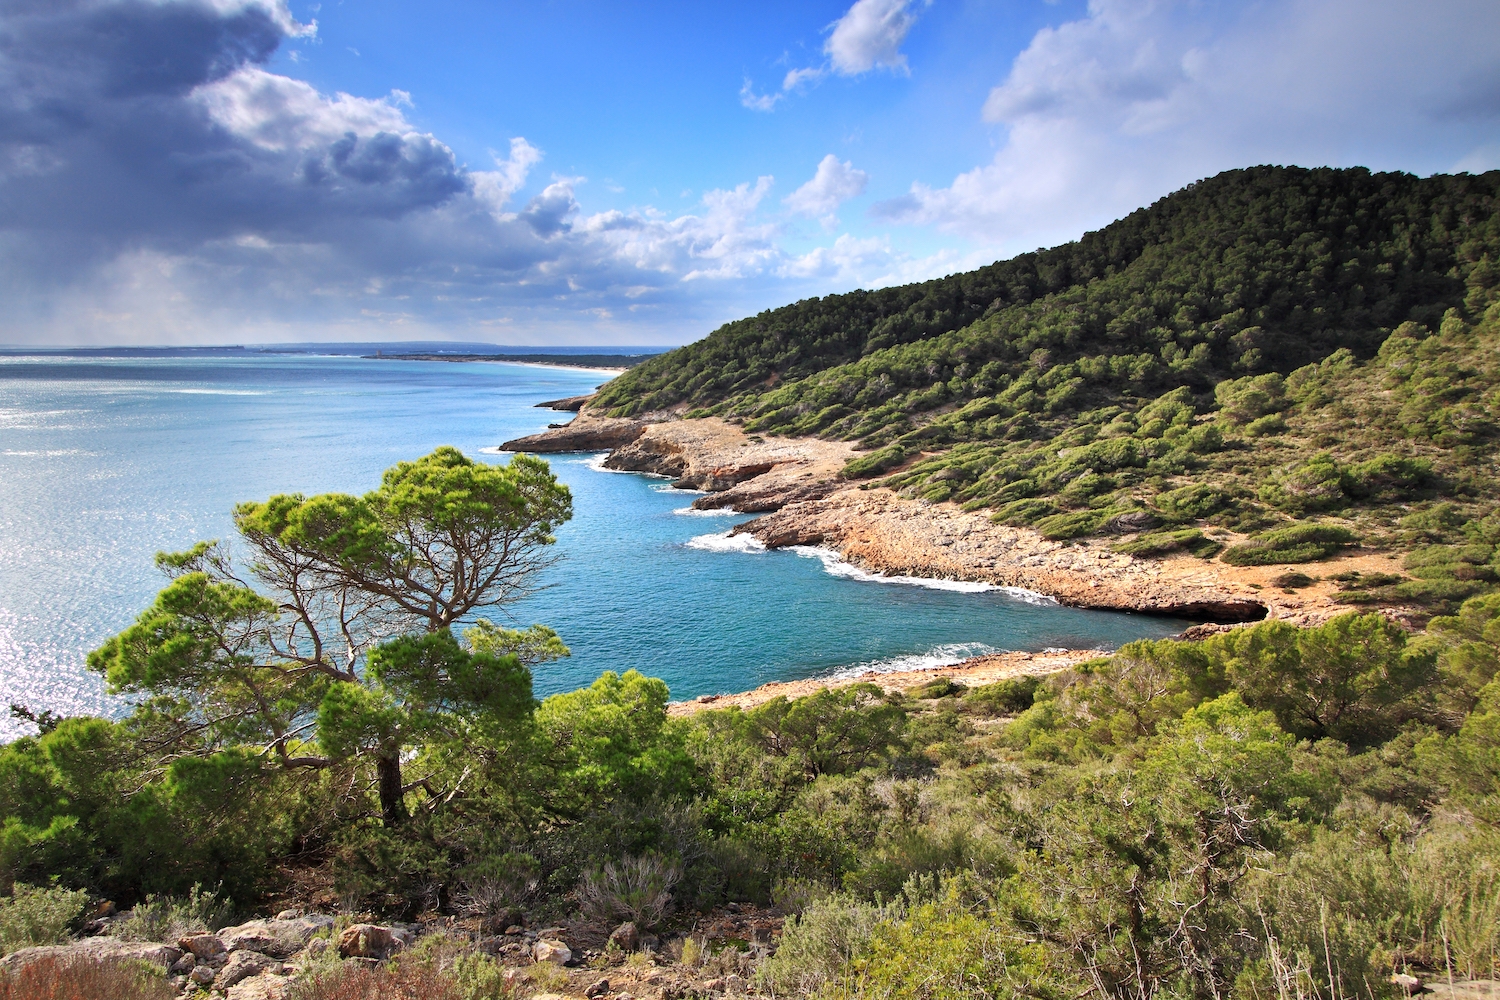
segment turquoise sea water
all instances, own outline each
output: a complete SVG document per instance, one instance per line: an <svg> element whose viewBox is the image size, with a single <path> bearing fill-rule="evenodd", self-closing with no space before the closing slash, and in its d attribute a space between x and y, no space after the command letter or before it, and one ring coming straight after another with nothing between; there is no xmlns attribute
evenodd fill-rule
<svg viewBox="0 0 1500 1000"><path fill-rule="evenodd" d="M569 417L533 407L538 401L589 392L605 377L596 372L506 364L375 361L354 357L201 352L128 357L0 355L0 714L10 701L70 713L120 711L82 664L87 651L132 620L164 582L151 565L154 552L229 535L232 504L278 492L365 491L392 464L448 443L486 461L503 462L497 443ZM875 581L819 550L760 552L723 537L743 517L685 513L693 497L657 478L601 471L595 455L554 456L553 467L574 492L576 517L559 532L559 564L549 571L549 588L495 618L507 624L543 622L558 629L574 656L536 671L539 696L587 684L603 670L638 669L665 679L678 699L871 664L893 667L950 662L991 649L1102 648L1179 631L1185 623L1150 617L1076 610L1010 593ZM21 731L7 718L0 721L0 737Z"/></svg>

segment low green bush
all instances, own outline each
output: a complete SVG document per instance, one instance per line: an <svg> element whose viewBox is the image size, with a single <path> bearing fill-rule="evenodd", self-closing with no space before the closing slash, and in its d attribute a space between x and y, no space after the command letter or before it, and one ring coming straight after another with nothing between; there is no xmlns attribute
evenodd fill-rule
<svg viewBox="0 0 1500 1000"><path fill-rule="evenodd" d="M88 902L87 892L57 887L37 887L16 883L9 897L0 898L0 954L31 946L57 944L67 940L70 930L83 912Z"/></svg>
<svg viewBox="0 0 1500 1000"><path fill-rule="evenodd" d="M1357 538L1350 530L1341 526L1313 523L1304 523L1265 532L1240 545L1229 548L1221 557L1225 563L1240 566L1267 565L1312 562L1327 558L1355 543Z"/></svg>
<svg viewBox="0 0 1500 1000"><path fill-rule="evenodd" d="M186 897L149 896L115 923L112 929L113 936L129 941L154 941L175 940L185 934L206 931L215 931L234 922L234 907L230 901L221 897L218 892L194 886Z"/></svg>
<svg viewBox="0 0 1500 1000"><path fill-rule="evenodd" d="M1143 534L1134 539L1114 545L1113 550L1120 553L1140 557L1155 557L1179 551L1186 551L1201 558L1210 558L1223 548L1222 544L1206 537L1199 529L1185 528L1176 530Z"/></svg>

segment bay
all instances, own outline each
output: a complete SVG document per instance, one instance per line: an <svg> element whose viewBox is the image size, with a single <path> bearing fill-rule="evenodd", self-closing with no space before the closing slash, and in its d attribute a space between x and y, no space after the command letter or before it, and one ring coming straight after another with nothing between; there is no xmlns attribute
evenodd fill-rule
<svg viewBox="0 0 1500 1000"><path fill-rule="evenodd" d="M569 418L533 404L590 391L608 375L586 370L511 364L370 360L356 356L197 350L111 353L0 354L0 707L13 702L69 714L118 714L124 708L83 665L87 651L134 619L164 582L152 566L152 555L209 538L232 538L232 505L280 492L366 491L387 467L447 443L482 461L505 462L497 443ZM724 536L743 517L689 513L692 496L655 477L602 471L596 455L553 456L553 468L574 493L575 518L558 532L558 564L546 572L544 591L489 617L504 625L548 624L557 629L574 655L536 670L540 696L588 684L603 671L636 669L665 679L676 699L873 665L885 668L943 664L996 649L1111 648L1131 639L1173 634L1186 623L1145 616L1068 609L1021 593L874 580L819 550L765 552ZM0 717L0 738L14 738L23 728Z"/></svg>

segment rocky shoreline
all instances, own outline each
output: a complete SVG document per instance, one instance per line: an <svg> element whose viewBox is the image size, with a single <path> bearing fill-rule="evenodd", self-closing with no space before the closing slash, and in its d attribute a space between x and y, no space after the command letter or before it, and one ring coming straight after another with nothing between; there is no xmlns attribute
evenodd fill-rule
<svg viewBox="0 0 1500 1000"><path fill-rule="evenodd" d="M709 491L692 505L764 514L733 530L753 536L769 548L808 545L830 548L851 564L873 573L986 583L1035 591L1069 606L1177 617L1204 623L1188 632L1197 636L1238 624L1272 618L1303 625L1316 624L1353 607L1337 600L1337 586L1328 578L1341 572L1388 573L1399 570L1398 556L1357 551L1319 564L1320 580L1292 592L1273 583L1289 566L1238 567L1185 554L1143 559L1112 551L1113 538L1050 542L1034 530L993 524L985 512L964 512L958 505L904 498L890 490L852 484L840 478L840 470L856 452L850 443L810 438L758 438L719 418L682 419L672 414L652 414L633 419L598 417L584 407L568 425L503 443L503 450L544 453L609 450L606 468L671 476L678 487ZM1227 533L1221 540L1231 545L1241 538Z"/></svg>

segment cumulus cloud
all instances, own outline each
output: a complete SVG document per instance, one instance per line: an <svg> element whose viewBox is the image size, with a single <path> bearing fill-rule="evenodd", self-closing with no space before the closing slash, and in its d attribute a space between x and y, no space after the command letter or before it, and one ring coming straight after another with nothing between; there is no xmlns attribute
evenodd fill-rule
<svg viewBox="0 0 1500 1000"><path fill-rule="evenodd" d="M909 0L858 0L833 26L824 48L834 71L844 75L858 75L879 67L901 73L909 72L906 57L899 50L916 19L909 9Z"/></svg>
<svg viewBox="0 0 1500 1000"><path fill-rule="evenodd" d="M1484 149L1500 136L1500 6L1484 0L1421 4L1395 0L1274 0L1243 9L1178 0L1092 0L1086 17L1038 32L985 102L982 116L1005 129L1005 141L991 162L959 175L945 188L914 184L907 195L875 206L876 218L934 226L1013 249L1027 249L1007 241L1057 241L1109 220L1184 184L1227 168L1265 162L1419 168L1435 171L1486 162Z"/></svg>
<svg viewBox="0 0 1500 1000"><path fill-rule="evenodd" d="M851 161L839 161L836 155L828 154L820 162L813 177L782 201L794 212L809 217L820 218L825 228L831 230L839 224L835 212L843 202L863 194L868 184L867 172L854 168Z"/></svg>
<svg viewBox="0 0 1500 1000"><path fill-rule="evenodd" d="M779 91L757 94L750 78L745 78L740 93L741 105L753 110L769 112L782 100L803 87L815 84L828 75L858 76L878 68L909 75L909 65L900 48L916 19L911 9L912 0L857 0L841 18L827 27L828 36L823 49L827 59L824 65L792 69L785 74Z"/></svg>

